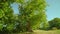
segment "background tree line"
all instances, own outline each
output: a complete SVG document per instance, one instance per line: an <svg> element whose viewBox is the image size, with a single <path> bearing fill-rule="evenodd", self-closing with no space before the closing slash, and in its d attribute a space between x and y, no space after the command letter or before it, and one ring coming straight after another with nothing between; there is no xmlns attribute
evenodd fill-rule
<svg viewBox="0 0 60 34"><path fill-rule="evenodd" d="M40 29L42 29L42 30L56 30L56 29L60 29L60 18L57 17L49 21L48 21L48 24L45 24L45 26L43 26L44 24L43 25L41 24L42 26L40 26ZM44 27L46 27L44 28ZM48 26L48 27L47 27ZM46 29L45 29L46 28Z"/></svg>

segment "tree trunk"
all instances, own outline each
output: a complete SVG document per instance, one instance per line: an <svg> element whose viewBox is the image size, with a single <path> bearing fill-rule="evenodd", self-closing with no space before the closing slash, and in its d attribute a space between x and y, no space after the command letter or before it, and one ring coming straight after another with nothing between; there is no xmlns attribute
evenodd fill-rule
<svg viewBox="0 0 60 34"><path fill-rule="evenodd" d="M27 31L29 32L33 32L30 25L30 21L27 21Z"/></svg>

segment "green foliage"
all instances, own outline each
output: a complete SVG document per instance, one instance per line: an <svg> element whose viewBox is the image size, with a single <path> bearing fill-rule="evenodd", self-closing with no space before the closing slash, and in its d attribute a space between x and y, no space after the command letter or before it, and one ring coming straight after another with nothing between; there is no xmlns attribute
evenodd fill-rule
<svg viewBox="0 0 60 34"><path fill-rule="evenodd" d="M10 31L8 30L13 30L13 25L11 25L11 23L14 24L14 22L13 18L14 20L13 15L13 11L10 5L10 1L9 3L8 0L0 0L0 31L4 31L2 30L6 31L4 30L8 31L6 30Z"/></svg>
<svg viewBox="0 0 60 34"><path fill-rule="evenodd" d="M45 23L41 23L40 25L40 28L38 29L43 30L49 30L49 26L50 27L48 23L49 22Z"/></svg>
<svg viewBox="0 0 60 34"><path fill-rule="evenodd" d="M3 11L1 9L0 11L0 18L1 18L5 15Z"/></svg>
<svg viewBox="0 0 60 34"><path fill-rule="evenodd" d="M49 22L50 27L51 29L55 27L58 29L60 29L60 18L55 18L50 21Z"/></svg>
<svg viewBox="0 0 60 34"><path fill-rule="evenodd" d="M44 0L27 0L29 1L25 0L0 0L0 21L3 21L1 22L0 23L0 30L2 30L3 31L5 27L6 32L7 31L12 32L14 30L15 31L19 31L17 30L23 31L28 30L35 29L39 28L40 24L40 23L44 22L45 24L47 22L46 18L45 9L46 5L46 1ZM12 7L10 6L13 2L14 4L14 2L19 3L19 10L20 14L18 15L14 15L13 12ZM4 27L4 25L5 25L5 26Z"/></svg>
<svg viewBox="0 0 60 34"><path fill-rule="evenodd" d="M11 31L9 30L14 30L14 24L9 24L8 23L7 30Z"/></svg>
<svg viewBox="0 0 60 34"><path fill-rule="evenodd" d="M29 23L30 28L35 29L38 27L39 27L39 26L41 22L45 22L46 24L47 19L46 21L46 17L45 10L46 4L45 0L29 0L31 1L28 0L26 3L24 0L20 2L23 2L21 3L20 4L19 8L20 12L20 19L22 24L25 24L27 25L28 21ZM24 25L24 26L25 26L26 25ZM29 27L28 26L28 28L29 28Z"/></svg>

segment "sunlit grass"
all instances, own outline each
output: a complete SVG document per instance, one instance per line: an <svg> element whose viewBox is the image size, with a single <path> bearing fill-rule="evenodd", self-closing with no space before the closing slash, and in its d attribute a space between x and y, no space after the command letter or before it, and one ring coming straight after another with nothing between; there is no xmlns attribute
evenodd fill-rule
<svg viewBox="0 0 60 34"><path fill-rule="evenodd" d="M18 33L21 34L60 34L60 30L52 30L48 31L38 30L34 30L34 32L30 32Z"/></svg>

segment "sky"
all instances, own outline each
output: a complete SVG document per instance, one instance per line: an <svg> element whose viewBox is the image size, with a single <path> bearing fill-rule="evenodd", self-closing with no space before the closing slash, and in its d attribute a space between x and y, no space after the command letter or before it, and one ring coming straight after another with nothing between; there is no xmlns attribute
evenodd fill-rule
<svg viewBox="0 0 60 34"><path fill-rule="evenodd" d="M47 12L47 18L48 20L52 20L52 19L57 17L60 18L60 0L47 0L47 2L49 6L47 6L46 10L47 10L46 14Z"/></svg>
<svg viewBox="0 0 60 34"><path fill-rule="evenodd" d="M11 4L11 5L14 11L14 14L19 14L19 11L18 6L20 6L16 3L15 3Z"/></svg>
<svg viewBox="0 0 60 34"><path fill-rule="evenodd" d="M60 19L60 0L46 0L48 4L48 6L46 8L47 12L46 10L47 20L51 20L56 17L59 17ZM19 13L18 6L16 3L11 5L12 7L13 5L14 13L17 14Z"/></svg>

